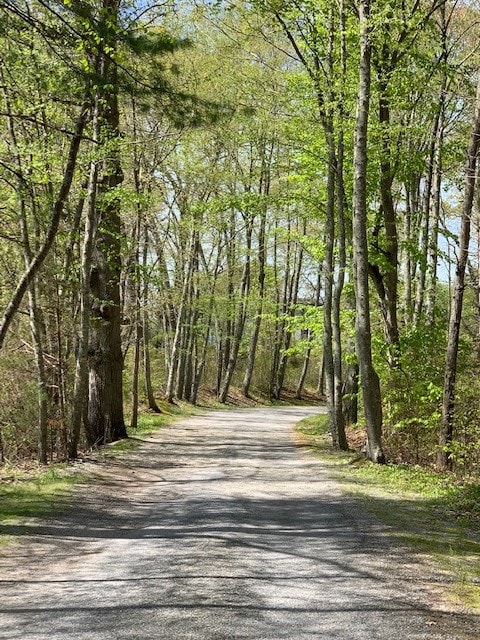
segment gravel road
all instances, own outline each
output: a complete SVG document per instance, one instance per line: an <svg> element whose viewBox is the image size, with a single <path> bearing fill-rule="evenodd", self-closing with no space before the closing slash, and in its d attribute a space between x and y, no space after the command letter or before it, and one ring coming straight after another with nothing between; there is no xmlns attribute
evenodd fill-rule
<svg viewBox="0 0 480 640"><path fill-rule="evenodd" d="M219 411L182 421L148 439L137 452L99 467L99 482L77 487L74 505L56 516L3 528L17 540L0 552L0 638L11 640L177 640L273 639L392 640L479 640L480 618L450 611L440 600L443 578L396 547L382 525L344 495L309 451L295 446L292 427L299 419L320 411L317 406Z"/></svg>

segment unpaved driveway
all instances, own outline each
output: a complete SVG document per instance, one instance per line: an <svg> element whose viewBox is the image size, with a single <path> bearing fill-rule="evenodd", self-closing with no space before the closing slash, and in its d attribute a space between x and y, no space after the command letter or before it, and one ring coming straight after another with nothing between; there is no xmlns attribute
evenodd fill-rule
<svg viewBox="0 0 480 640"><path fill-rule="evenodd" d="M478 619L451 613L435 604L441 580L424 567L415 566L404 553L395 548L381 526L350 499L344 497L312 454L293 445L292 424L320 409L297 407L213 412L178 423L147 440L141 450L111 465L99 484L78 487L74 506L60 515L19 527L9 527L7 532L19 536L17 543L0 553L0 638L11 640L100 640L241 639L429 640L472 640L480 638Z"/></svg>

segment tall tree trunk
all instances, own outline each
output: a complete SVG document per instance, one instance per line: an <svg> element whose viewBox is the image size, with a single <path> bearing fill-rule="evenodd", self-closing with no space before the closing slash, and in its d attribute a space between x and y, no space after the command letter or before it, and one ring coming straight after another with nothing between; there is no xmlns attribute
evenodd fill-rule
<svg viewBox="0 0 480 640"><path fill-rule="evenodd" d="M412 259L410 247L412 239L412 218L411 191L410 184L405 184L405 194L406 208L404 218L403 238L405 246L403 261L404 268L403 273L404 294L403 301L403 310L404 322L407 327L412 322L412 281L411 277L412 269Z"/></svg>
<svg viewBox="0 0 480 640"><path fill-rule="evenodd" d="M335 401L335 373L333 351L333 338L332 315L334 268L335 210L336 156L335 158L333 135L327 133L328 157L327 190L326 216L325 223L325 255L323 267L324 279L324 293L323 316L324 325L323 332L323 352L324 374L327 411L329 418L329 424L334 447L338 447L338 434L336 422Z"/></svg>
<svg viewBox="0 0 480 640"><path fill-rule="evenodd" d="M425 292L427 276L428 262L428 251L430 242L431 230L431 209L432 189L434 173L434 165L436 154L436 145L438 137L438 130L440 114L437 110L432 126L432 130L430 136L429 151L429 155L423 195L422 215L423 223L421 226L421 240L419 250L420 257L415 301L414 318L415 325L419 323L425 308Z"/></svg>
<svg viewBox="0 0 480 640"><path fill-rule="evenodd" d="M46 464L48 460L48 433L47 428L48 402L47 383L44 359L43 339L40 312L37 302L38 298L38 292L35 283L31 283L28 292L30 325L37 372L38 423L38 459L40 463Z"/></svg>
<svg viewBox="0 0 480 640"><path fill-rule="evenodd" d="M336 160L336 176L337 188L336 192L337 210L337 248L338 252L337 265L338 272L332 295L332 335L333 357L334 383L333 389L334 395L334 403L335 445L341 450L348 450L348 445L345 430L345 425L343 409L343 357L341 327L341 300L345 279L346 257L346 233L345 210L344 173L344 134L343 130L345 117L344 106L344 86L346 75L346 20L343 0L340 0L340 24L341 50L341 85L337 108L339 121Z"/></svg>
<svg viewBox="0 0 480 640"><path fill-rule="evenodd" d="M367 457L373 461L380 463L385 459L382 449L382 410L379 379L372 362L370 316L370 307L368 281L367 207L367 148L368 122L370 102L371 71L370 12L370 0L359 0L360 36L360 59L358 100L355 127L354 156L353 228L353 252L356 311L355 329L356 337L356 349L361 376L363 403L367 433Z"/></svg>
<svg viewBox="0 0 480 640"><path fill-rule="evenodd" d="M260 214L260 223L258 235L258 302L255 313L247 360L247 364L242 386L242 392L245 397L249 397L251 383L253 375L256 354L261 325L265 291L266 240L266 228L267 208L266 203L262 208ZM268 197L270 190L270 167L273 151L273 142L267 163L265 156L265 144L262 148L262 166L259 189L259 193Z"/></svg>
<svg viewBox="0 0 480 640"><path fill-rule="evenodd" d="M68 447L68 457L72 459L76 458L83 417L88 412L86 406L88 398L87 390L88 384L88 351L90 327L91 300L90 283L93 250L98 223L98 211L96 207L96 201L99 166L98 161L94 159L91 163L88 183L86 215L81 260L80 322L80 330L78 339L70 431ZM95 102L93 114L93 140L98 142L99 132L99 108L97 95ZM95 436L89 433L87 421L85 427L87 431L87 441L91 443L95 441Z"/></svg>
<svg viewBox="0 0 480 640"><path fill-rule="evenodd" d="M455 403L455 389L461 318L462 320L463 299L465 284L465 272L468 259L468 252L470 241L471 218L476 180L476 171L480 142L480 79L477 86L475 110L470 137L465 170L464 196L461 215L461 223L458 252L451 305L446 356L441 427L439 439L439 450L437 456L437 464L442 470L452 465L452 460L449 448L453 438L453 434Z"/></svg>
<svg viewBox="0 0 480 640"><path fill-rule="evenodd" d="M197 245L197 232L192 228L189 245L186 268L185 267L184 279L179 308L177 314L177 318L174 337L170 357L170 364L168 374L166 389L166 400L170 403L174 402L176 382L179 372L179 367L181 356L181 350L184 331L183 326L187 311L188 297L189 296L192 273L194 264L194 255Z"/></svg>
<svg viewBox="0 0 480 640"><path fill-rule="evenodd" d="M155 398L153 390L151 370L150 345L149 299L149 287L148 276L144 275L143 283L142 304L142 332L143 354L143 366L145 382L145 387L148 405L148 408L155 413L161 413ZM144 239L142 257L142 264L145 275L148 260L149 238L148 227L144 223Z"/></svg>
<svg viewBox="0 0 480 640"><path fill-rule="evenodd" d="M246 228L246 251L245 262L239 289L239 298L235 317L233 334L231 342L229 357L224 377L218 398L220 402L225 403L236 366L239 351L243 335L247 312L249 291L250 291L251 252L252 228L253 220L249 218L245 218Z"/></svg>
<svg viewBox="0 0 480 640"><path fill-rule="evenodd" d="M345 372L345 378L342 393L342 400L344 421L345 425L352 425L357 423L358 419L358 403L359 381L359 367L355 352L355 341L354 336L349 335L347 341L346 350L349 357ZM346 308L354 313L355 310L355 302L353 290L346 298Z"/></svg>
<svg viewBox="0 0 480 640"><path fill-rule="evenodd" d="M290 250L291 246L290 239L290 226L288 228L287 249L284 280L282 292L280 288L278 258L278 238L279 228L278 223L274 231L273 250L273 268L275 304L274 332L268 389L270 398L274 397L275 380L277 373L280 359L281 341L283 334L282 323L284 322L282 319L286 311L285 306L287 280L289 276L290 262ZM290 220L287 224L290 225Z"/></svg>
<svg viewBox="0 0 480 640"><path fill-rule="evenodd" d="M286 288L286 297L284 303L285 314L285 319L282 323L282 339L279 362L274 385L274 392L273 397L278 400L281 396L282 392L288 359L288 350L291 344L292 332L289 326L288 318L293 318L295 314L295 310L298 299L300 280L302 269L304 249L302 244L297 243L294 259L293 272L291 276L285 284ZM302 234L306 235L306 220L304 219L302 223Z"/></svg>
<svg viewBox="0 0 480 640"><path fill-rule="evenodd" d="M428 251L428 278L427 282L425 315L427 324L433 325L435 314L436 293L437 285L438 251L438 231L441 217L442 187L442 159L444 118L443 106L440 119L437 140L437 145L434 164L435 165L433 183L433 206L431 227Z"/></svg>
<svg viewBox="0 0 480 640"><path fill-rule="evenodd" d="M443 164L443 148L445 121L445 107L447 83L446 65L448 61L449 50L448 39L448 28L445 3L442 3L440 9L440 23L442 35L442 61L446 67L443 73L439 97L438 118L435 147L433 186L433 212L431 233L429 241L428 254L428 282L426 308L426 320L428 325L433 325L435 317L435 312L437 281L438 253L438 232L441 215Z"/></svg>
<svg viewBox="0 0 480 640"><path fill-rule="evenodd" d="M399 334L397 314L398 284L398 243L396 215L392 191L392 187L394 175L392 167L390 148L391 143L390 134L391 125L389 93L388 85L390 78L390 71L381 67L379 74L379 119L382 136L382 146L380 168L380 192L386 240L383 254L386 260L386 267L383 274L382 286L376 286L380 296L382 313L385 327L385 336L389 349L389 356L390 364L394 366L398 365L399 349Z"/></svg>
<svg viewBox="0 0 480 640"><path fill-rule="evenodd" d="M140 256L139 249L142 221L142 215L139 210L137 218L135 236L135 241L137 245L135 252L135 280L133 284L133 290L135 295L133 316L134 326L134 345L132 375L132 379L131 398L132 402L130 427L133 429L137 428L138 422L139 396L139 383L142 335L143 328L141 314L141 274L139 266L139 260Z"/></svg>
<svg viewBox="0 0 480 640"><path fill-rule="evenodd" d="M88 428L92 439L90 445L107 443L127 436L123 408L123 357L121 345L120 277L121 273L121 242L120 197L115 191L123 181L123 174L120 163L119 144L120 139L118 97L118 74L110 52L103 49L100 70L101 83L98 88L102 107L100 119L100 139L104 146L106 156L103 162L103 170L98 185L97 205L103 223L97 234L93 253L90 279L92 306L92 320L90 328ZM119 5L117 0L103 0L100 21L110 35L104 45L112 51L116 50L116 33Z"/></svg>

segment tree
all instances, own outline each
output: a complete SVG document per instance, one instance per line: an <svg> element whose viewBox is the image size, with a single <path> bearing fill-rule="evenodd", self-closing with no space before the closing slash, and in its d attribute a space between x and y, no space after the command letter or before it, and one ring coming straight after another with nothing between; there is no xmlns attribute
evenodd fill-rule
<svg viewBox="0 0 480 640"><path fill-rule="evenodd" d="M446 355L442 410L442 416L437 465L443 469L452 465L450 446L452 442L453 433L455 402L455 388L461 320L462 314L465 284L465 274L468 258L471 230L471 219L477 176L477 165L480 146L480 78L477 84L475 107L465 167L464 192L461 216L461 224L459 242L459 252L456 266L451 305Z"/></svg>
<svg viewBox="0 0 480 640"><path fill-rule="evenodd" d="M353 210L353 251L356 310L355 322L356 348L359 363L365 420L367 432L367 455L373 462L384 463L385 457L382 448L382 409L379 379L372 362L370 312L370 304L368 280L367 207L367 150L368 122L370 106L371 76L371 41L370 0L361 0L358 4L360 33L360 52L358 102L355 126Z"/></svg>

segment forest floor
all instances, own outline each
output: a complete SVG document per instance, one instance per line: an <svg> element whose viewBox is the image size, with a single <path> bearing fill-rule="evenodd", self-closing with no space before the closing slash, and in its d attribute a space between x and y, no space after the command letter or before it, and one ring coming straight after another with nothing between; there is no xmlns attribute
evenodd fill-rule
<svg viewBox="0 0 480 640"><path fill-rule="evenodd" d="M450 577L436 570L426 556L413 553L389 534L389 528L365 510L363 503L345 494L326 464L304 447L298 447L292 426L304 417L318 413L320 407L291 407L247 408L214 411L185 419L143 439L141 447L118 458L108 456L84 463L86 482L78 485L63 509L41 516L2 525L12 542L0 550L0 638L7 640L68 640L184 639L207 640L245 639L404 640L479 640L480 617L455 606L445 597Z"/></svg>

